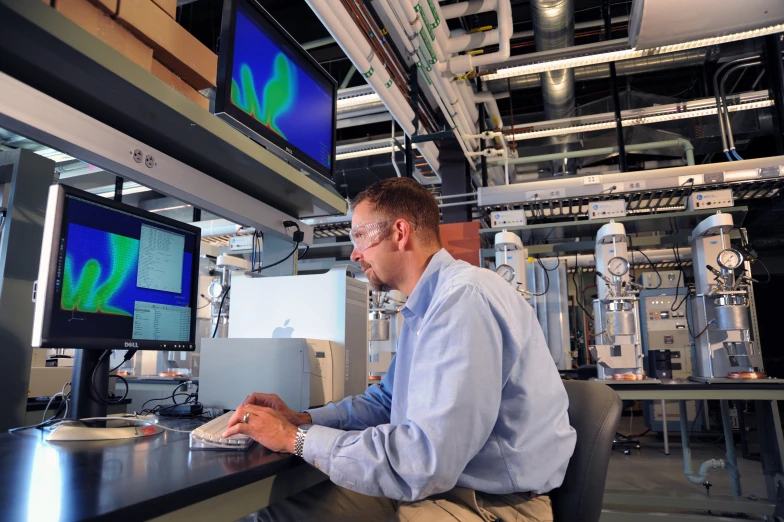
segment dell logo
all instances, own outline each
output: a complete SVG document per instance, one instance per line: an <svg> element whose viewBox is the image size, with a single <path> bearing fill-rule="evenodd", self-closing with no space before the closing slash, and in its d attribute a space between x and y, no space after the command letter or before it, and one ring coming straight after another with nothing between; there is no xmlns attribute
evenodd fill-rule
<svg viewBox="0 0 784 522"><path fill-rule="evenodd" d="M138 348L138 343L134 342L125 342L124 345L125 348Z"/></svg>
<svg viewBox="0 0 784 522"><path fill-rule="evenodd" d="M293 150L287 147L285 149L288 154L293 155Z"/></svg>

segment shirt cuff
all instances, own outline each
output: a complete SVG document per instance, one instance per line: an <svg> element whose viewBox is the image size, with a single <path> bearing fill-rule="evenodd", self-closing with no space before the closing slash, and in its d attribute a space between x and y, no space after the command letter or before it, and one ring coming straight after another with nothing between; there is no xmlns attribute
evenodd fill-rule
<svg viewBox="0 0 784 522"><path fill-rule="evenodd" d="M307 432L303 450L303 459L307 462L328 475L330 468L332 451L339 436L345 432L335 429L317 425L313 425Z"/></svg>
<svg viewBox="0 0 784 522"><path fill-rule="evenodd" d="M305 411L311 416L312 424L316 425L336 428L340 426L341 422L340 414L334 406L330 405L324 407L307 410Z"/></svg>

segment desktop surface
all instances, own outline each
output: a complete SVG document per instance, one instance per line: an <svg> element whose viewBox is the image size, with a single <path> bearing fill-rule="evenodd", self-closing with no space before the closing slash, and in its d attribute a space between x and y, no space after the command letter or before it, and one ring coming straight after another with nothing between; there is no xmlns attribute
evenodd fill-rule
<svg viewBox="0 0 784 522"><path fill-rule="evenodd" d="M40 430L30 430L15 434L0 434L0 520L29 521L57 520L64 521L89 520L144 520L156 517L269 477L294 466L305 465L301 460L289 455L273 453L258 444L243 452L189 451L188 434L169 431L148 438L130 441L48 443ZM201 424L197 421L181 420L163 424L176 429L189 430Z"/></svg>

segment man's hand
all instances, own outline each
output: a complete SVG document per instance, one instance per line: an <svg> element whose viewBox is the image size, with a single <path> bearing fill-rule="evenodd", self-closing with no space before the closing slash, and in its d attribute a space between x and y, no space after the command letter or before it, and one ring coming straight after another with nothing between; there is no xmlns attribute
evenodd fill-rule
<svg viewBox="0 0 784 522"><path fill-rule="evenodd" d="M239 407L229 420L228 427L222 436L224 438L239 433L249 436L272 451L294 453L297 428L280 413L271 408L248 404ZM249 413L247 424L243 423L243 417Z"/></svg>
<svg viewBox="0 0 784 522"><path fill-rule="evenodd" d="M278 396L274 394L253 393L243 401L242 406L253 405L272 409L283 416L290 423L296 426L307 424L311 424L312 420L310 414L296 412L287 406L283 400Z"/></svg>

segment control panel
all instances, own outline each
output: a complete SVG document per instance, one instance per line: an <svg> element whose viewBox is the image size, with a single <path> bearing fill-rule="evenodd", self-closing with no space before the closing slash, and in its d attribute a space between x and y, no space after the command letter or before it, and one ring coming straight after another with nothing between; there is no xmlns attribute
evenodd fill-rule
<svg viewBox="0 0 784 522"><path fill-rule="evenodd" d="M731 189L722 189L710 191L700 191L692 193L689 197L687 206L687 210L697 210L727 207L732 207L734 204L733 194Z"/></svg>
<svg viewBox="0 0 784 522"><path fill-rule="evenodd" d="M678 296L677 304L681 304L680 308L674 311L672 310L675 296L660 295L644 297L644 317L641 317L642 328L646 330L647 344L647 351L667 349L671 351L672 359L673 379L686 379L692 374L689 337L686 314L686 303L681 303L684 297Z"/></svg>
<svg viewBox="0 0 784 522"><path fill-rule="evenodd" d="M504 227L518 225L527 225L525 210L521 209L516 210L500 211L495 211L491 213L491 227L494 228Z"/></svg>
<svg viewBox="0 0 784 522"><path fill-rule="evenodd" d="M626 216L626 201L622 199L615 200L611 200L590 203L588 214L589 219L602 219L620 217Z"/></svg>

